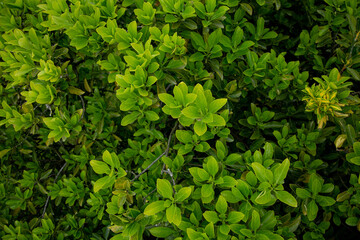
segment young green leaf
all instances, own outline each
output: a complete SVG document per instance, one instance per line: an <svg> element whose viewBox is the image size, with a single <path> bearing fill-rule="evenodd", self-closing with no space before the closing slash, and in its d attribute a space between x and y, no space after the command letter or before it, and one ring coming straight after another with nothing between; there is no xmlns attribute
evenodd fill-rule
<svg viewBox="0 0 360 240"><path fill-rule="evenodd" d="M173 223L177 226L179 226L181 222L181 212L180 208L179 208L174 204L167 208L166 211L166 216L169 223Z"/></svg>
<svg viewBox="0 0 360 240"><path fill-rule="evenodd" d="M282 202L292 207L297 207L297 202L296 200L289 192L285 191L275 191L275 196Z"/></svg>
<svg viewBox="0 0 360 240"><path fill-rule="evenodd" d="M323 183L322 179L319 176L318 177L316 173L312 173L309 180L309 187L313 195L316 195L321 191Z"/></svg>
<svg viewBox="0 0 360 240"><path fill-rule="evenodd" d="M217 113L218 109L219 110L226 104L227 100L228 99L223 98L221 99L217 99L213 101L209 104L209 112L213 113Z"/></svg>
<svg viewBox="0 0 360 240"><path fill-rule="evenodd" d="M282 184L283 180L285 179L290 166L290 161L287 159L285 159L274 171L274 176L275 184Z"/></svg>
<svg viewBox="0 0 360 240"><path fill-rule="evenodd" d="M192 190L191 187L184 187L180 189L175 195L175 201L177 202L181 202L188 198L191 194Z"/></svg>
<svg viewBox="0 0 360 240"><path fill-rule="evenodd" d="M317 195L316 198L316 202L322 207L326 207L331 206L336 203L335 199L332 198L332 197Z"/></svg>
<svg viewBox="0 0 360 240"><path fill-rule="evenodd" d="M227 222L231 223L229 224L234 224L239 222L246 216L241 212L235 211L231 211L228 215Z"/></svg>
<svg viewBox="0 0 360 240"><path fill-rule="evenodd" d="M228 206L225 198L221 195L220 195L216 204L215 207L218 213L223 214L227 212L227 210Z"/></svg>
<svg viewBox="0 0 360 240"><path fill-rule="evenodd" d="M97 180L94 185L94 191L95 193L102 189L103 189L114 183L115 179L115 177L114 176L110 177L111 176L107 176L103 177Z"/></svg>
<svg viewBox="0 0 360 240"><path fill-rule="evenodd" d="M206 220L207 221L215 224L216 223L220 220L219 219L217 213L214 211L205 211L203 214L203 215Z"/></svg>
<svg viewBox="0 0 360 240"><path fill-rule="evenodd" d="M115 165L115 162L114 164L112 156L109 151L105 150L103 153L102 158L104 162L105 162L112 167L116 166Z"/></svg>
<svg viewBox="0 0 360 240"><path fill-rule="evenodd" d="M140 115L140 113L138 112L133 112L127 115L122 119L121 124L122 126L126 126L133 123L134 122L135 122Z"/></svg>
<svg viewBox="0 0 360 240"><path fill-rule="evenodd" d="M261 204L265 204L269 203L272 199L271 193L269 189L266 189L261 192L260 193L255 200L256 203Z"/></svg>
<svg viewBox="0 0 360 240"><path fill-rule="evenodd" d="M158 179L157 182L157 190L159 194L165 198L172 199L173 199L173 192L172 187L169 181L165 179Z"/></svg>
<svg viewBox="0 0 360 240"><path fill-rule="evenodd" d="M159 118L158 114L153 111L146 111L145 114L146 119L150 121L155 121L159 120Z"/></svg>
<svg viewBox="0 0 360 240"><path fill-rule="evenodd" d="M310 221L314 221L317 215L318 211L318 207L315 201L316 200L312 200L308 203L307 208L307 216L309 220Z"/></svg>
<svg viewBox="0 0 360 240"><path fill-rule="evenodd" d="M311 196L311 194L308 190L300 188L297 188L296 191L297 196L302 199L310 198Z"/></svg>
<svg viewBox="0 0 360 240"><path fill-rule="evenodd" d="M197 135L200 136L204 135L205 134L207 130L207 126L206 123L205 123L201 121L196 121L194 126L194 130Z"/></svg>
<svg viewBox="0 0 360 240"><path fill-rule="evenodd" d="M157 214L157 213L162 211L165 210L165 202L163 201L157 201L150 203L144 210L144 214L148 216L151 216Z"/></svg>
<svg viewBox="0 0 360 240"><path fill-rule="evenodd" d="M266 171L267 169L261 164L257 162L253 162L251 165L254 171L256 176L259 180L261 182L265 182L267 181L266 176Z"/></svg>
<svg viewBox="0 0 360 240"><path fill-rule="evenodd" d="M91 159L90 164L95 172L98 174L108 174L110 173L110 169L108 165L105 163L101 161L93 160L92 161Z"/></svg>
<svg viewBox="0 0 360 240"><path fill-rule="evenodd" d="M154 227L149 229L150 233L155 237L160 238L166 238L170 236L172 234L176 232L172 229L168 227Z"/></svg>
<svg viewBox="0 0 360 240"><path fill-rule="evenodd" d="M194 119L201 118L202 116L199 110L199 109L194 106L189 106L187 107L182 110L182 115L183 113L186 117Z"/></svg>
<svg viewBox="0 0 360 240"><path fill-rule="evenodd" d="M257 231L255 230L259 229L261 223L260 221L260 217L259 213L255 210L253 210L251 216L250 225L250 229L254 231Z"/></svg>
<svg viewBox="0 0 360 240"><path fill-rule="evenodd" d="M210 175L214 177L218 171L219 167L218 168L218 163L214 157L211 156L207 158L207 162L206 167L207 165L207 171Z"/></svg>

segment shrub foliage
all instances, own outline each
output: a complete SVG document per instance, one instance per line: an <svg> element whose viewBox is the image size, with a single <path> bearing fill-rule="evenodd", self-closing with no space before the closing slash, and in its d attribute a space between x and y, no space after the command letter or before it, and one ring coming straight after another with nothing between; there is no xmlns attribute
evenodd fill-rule
<svg viewBox="0 0 360 240"><path fill-rule="evenodd" d="M0 15L0 238L9 240L84 239L102 240L149 239L201 240L216 239L225 240L338 239L359 237L360 227L360 117L359 113L360 49L360 5L357 0L251 0L146 0L0 0Z"/></svg>

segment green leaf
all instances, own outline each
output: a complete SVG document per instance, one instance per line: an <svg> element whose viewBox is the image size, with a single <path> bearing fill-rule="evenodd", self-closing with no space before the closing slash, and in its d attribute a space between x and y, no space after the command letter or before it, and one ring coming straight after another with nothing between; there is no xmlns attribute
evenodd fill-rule
<svg viewBox="0 0 360 240"><path fill-rule="evenodd" d="M226 159L225 163L229 165L234 165L232 164L240 163L242 160L242 155L241 155L238 153L231 153Z"/></svg>
<svg viewBox="0 0 360 240"><path fill-rule="evenodd" d="M121 124L122 126L126 126L133 123L134 122L135 122L140 115L140 113L138 112L133 112L127 115L122 119Z"/></svg>
<svg viewBox="0 0 360 240"><path fill-rule="evenodd" d="M263 39L272 39L277 37L279 35L277 33L273 31L270 31L266 33L262 38Z"/></svg>
<svg viewBox="0 0 360 240"><path fill-rule="evenodd" d="M194 178L194 179L200 182L208 180L210 177L210 176L204 169L196 167L192 167L194 168L189 168L190 175L191 174Z"/></svg>
<svg viewBox="0 0 360 240"><path fill-rule="evenodd" d="M145 114L146 119L150 121L155 121L159 120L159 118L158 114L153 111L146 111Z"/></svg>
<svg viewBox="0 0 360 240"><path fill-rule="evenodd" d="M180 208L179 208L173 204L168 208L166 210L166 216L169 223L173 223L177 226L179 226L181 222L181 212Z"/></svg>
<svg viewBox="0 0 360 240"><path fill-rule="evenodd" d="M144 214L148 216L151 216L157 214L157 213L162 211L165 210L165 202L163 201L157 201L150 203L144 210Z"/></svg>
<svg viewBox="0 0 360 240"><path fill-rule="evenodd" d="M285 159L274 171L274 176L275 184L282 184L283 180L285 179L290 166L290 161L287 159Z"/></svg>
<svg viewBox="0 0 360 240"><path fill-rule="evenodd" d="M218 213L223 214L227 212L227 210L228 206L225 198L221 195L220 195L216 204L215 207Z"/></svg>
<svg viewBox="0 0 360 240"><path fill-rule="evenodd" d="M309 198L311 197L311 193L305 189L299 188L297 188L296 191L297 196L303 199Z"/></svg>
<svg viewBox="0 0 360 240"><path fill-rule="evenodd" d="M176 130L176 134L175 134L178 140L183 143L191 143L193 142L192 133L193 132L182 130Z"/></svg>
<svg viewBox="0 0 360 240"><path fill-rule="evenodd" d="M176 232L172 229L167 227L152 227L154 228L150 228L149 230L152 235L159 238L166 238L170 236L172 234Z"/></svg>
<svg viewBox="0 0 360 240"><path fill-rule="evenodd" d="M230 231L230 229L229 225L222 223L224 224L220 225L219 231L221 231L219 232L225 235L228 235Z"/></svg>
<svg viewBox="0 0 360 240"><path fill-rule="evenodd" d="M63 127L64 125L63 121L60 119L56 117L57 118L53 118L49 117L47 118L43 118L43 120L47 127L54 130L60 127Z"/></svg>
<svg viewBox="0 0 360 240"><path fill-rule="evenodd" d="M196 16L195 11L195 9L191 6L187 5L184 10L181 14L184 19Z"/></svg>
<svg viewBox="0 0 360 240"><path fill-rule="evenodd" d="M128 111L132 109L134 106L135 108L136 101L135 103L133 99L128 99L126 100L121 102L120 109L122 111Z"/></svg>
<svg viewBox="0 0 360 240"><path fill-rule="evenodd" d="M222 33L221 28L218 28L218 29L211 33L209 36L207 41L210 49L212 48L219 42L222 35Z"/></svg>
<svg viewBox="0 0 360 240"><path fill-rule="evenodd" d="M360 81L360 75L358 71L349 67L346 68L348 69L346 69L348 73L352 76L352 78L358 81Z"/></svg>
<svg viewBox="0 0 360 240"><path fill-rule="evenodd" d="M323 183L322 184L322 179L319 177L318 177L316 173L312 173L309 180L309 187L311 191L313 194L314 195L318 194L321 191Z"/></svg>
<svg viewBox="0 0 360 240"><path fill-rule="evenodd" d="M175 195L175 201L177 202L181 202L188 198L191 194L192 190L191 187L184 187L180 189Z"/></svg>
<svg viewBox="0 0 360 240"><path fill-rule="evenodd" d="M243 42L237 50L238 51L242 51L246 50L252 46L256 44L255 43L251 41L247 41Z"/></svg>
<svg viewBox="0 0 360 240"><path fill-rule="evenodd" d="M112 156L108 150L105 150L103 153L102 157L103 161L104 161L109 165L112 167L116 166L115 165L115 162L114 164Z"/></svg>
<svg viewBox="0 0 360 240"><path fill-rule="evenodd" d="M354 164L357 165L359 165L360 167L360 156L355 157L351 158L350 157L349 161Z"/></svg>
<svg viewBox="0 0 360 240"><path fill-rule="evenodd" d="M350 145L353 145L355 143L356 135L354 127L352 125L348 124L346 127L346 130L347 140Z"/></svg>
<svg viewBox="0 0 360 240"><path fill-rule="evenodd" d="M334 199L331 197L318 195L317 197L316 195L316 202L322 207L326 207L331 206L336 203L335 199Z"/></svg>
<svg viewBox="0 0 360 240"><path fill-rule="evenodd" d="M204 135L206 133L207 129L206 123L205 123L201 121L196 121L194 126L194 130L197 135L200 136Z"/></svg>
<svg viewBox="0 0 360 240"><path fill-rule="evenodd" d="M354 152L355 152L357 156L360 156L360 142L355 142L353 145Z"/></svg>
<svg viewBox="0 0 360 240"><path fill-rule="evenodd" d="M197 96L196 100L195 102L197 107L202 110L204 115L207 111L208 104L207 101L204 91L203 86L199 84L198 84L194 87L193 91Z"/></svg>
<svg viewBox="0 0 360 240"><path fill-rule="evenodd" d="M203 169L199 168L197 170L198 175L202 181L205 181L209 179L210 178L209 174Z"/></svg>
<svg viewBox="0 0 360 240"><path fill-rule="evenodd" d="M205 3L206 11L209 13L214 12L214 11L216 7L216 0L206 0Z"/></svg>
<svg viewBox="0 0 360 240"><path fill-rule="evenodd" d="M203 215L206 220L206 221L214 223L214 224L219 221L219 219L217 213L214 211L205 211L203 214Z"/></svg>
<svg viewBox="0 0 360 240"><path fill-rule="evenodd" d="M177 60L174 59L170 60L170 61L166 67L166 68L171 69L184 69L186 65L186 62L181 61L183 60Z"/></svg>
<svg viewBox="0 0 360 240"><path fill-rule="evenodd" d="M213 101L209 104L209 112L212 113L217 113L218 109L219 110L226 104L227 100L228 99L223 98L221 99L217 99Z"/></svg>
<svg viewBox="0 0 360 240"><path fill-rule="evenodd" d="M108 165L105 163L101 161L93 160L92 161L91 159L90 164L95 172L98 174L108 174L110 173L110 169Z"/></svg>
<svg viewBox="0 0 360 240"><path fill-rule="evenodd" d="M174 97L172 95L165 93L161 93L159 94L158 95L159 99L167 105L169 105L171 108L171 106L175 106Z"/></svg>
<svg viewBox="0 0 360 240"><path fill-rule="evenodd" d="M272 199L271 193L269 189L266 189L261 192L260 193L255 200L256 203L261 204L265 204L269 203Z"/></svg>
<svg viewBox="0 0 360 240"><path fill-rule="evenodd" d="M199 111L199 109L194 106L189 106L187 107L182 110L182 114L183 114L187 117L193 119L201 118L202 116Z"/></svg>
<svg viewBox="0 0 360 240"><path fill-rule="evenodd" d="M253 10L250 4L244 3L242 3L240 4L242 9L243 9L251 16L253 12Z"/></svg>
<svg viewBox="0 0 360 240"><path fill-rule="evenodd" d="M255 230L259 229L261 223L260 221L260 217L259 213L255 210L252 211L252 212L250 224L250 229L254 231L257 231Z"/></svg>
<svg viewBox="0 0 360 240"><path fill-rule="evenodd" d="M274 149L271 143L267 142L266 142L264 147L264 151L263 158L265 160L272 159L274 153Z"/></svg>
<svg viewBox="0 0 360 240"><path fill-rule="evenodd" d="M204 55L202 53L198 52L197 52L193 54L192 54L189 59L190 62L194 62L201 61L204 59Z"/></svg>
<svg viewBox="0 0 360 240"><path fill-rule="evenodd" d="M212 21L222 17L230 8L226 6L222 6L218 8L211 17L210 20Z"/></svg>
<svg viewBox="0 0 360 240"><path fill-rule="evenodd" d="M206 225L205 230L206 235L211 239L215 238L215 236L214 223L210 222L210 223Z"/></svg>
<svg viewBox="0 0 360 240"><path fill-rule="evenodd" d="M257 162L253 162L251 165L251 167L252 167L254 171L256 176L260 182L265 182L267 181L266 176L266 171L267 169L261 164Z"/></svg>
<svg viewBox="0 0 360 240"><path fill-rule="evenodd" d="M232 223L230 224L234 224L240 222L245 216L242 212L232 211L228 214L227 222Z"/></svg>
<svg viewBox="0 0 360 240"><path fill-rule="evenodd" d="M257 3L261 6L263 6L266 2L266 0L256 0Z"/></svg>
<svg viewBox="0 0 360 240"><path fill-rule="evenodd" d="M204 239L202 233L197 232L191 228L187 228L186 231L188 236L190 240L195 240Z"/></svg>
<svg viewBox="0 0 360 240"><path fill-rule="evenodd" d="M128 26L127 29L128 27L128 31L132 37L136 37L137 35L137 25L136 21L132 21Z"/></svg>
<svg viewBox="0 0 360 240"><path fill-rule="evenodd" d="M288 192L286 191L275 191L275 196L282 202L292 207L297 207L297 202L295 198Z"/></svg>
<svg viewBox="0 0 360 240"><path fill-rule="evenodd" d="M214 177L218 171L219 167L218 168L218 163L214 157L211 156L207 158L207 172Z"/></svg>
<svg viewBox="0 0 360 240"><path fill-rule="evenodd" d="M78 88L72 86L68 87L69 94L70 93L76 95L83 95L85 92L82 90Z"/></svg>
<svg viewBox="0 0 360 240"><path fill-rule="evenodd" d="M211 127L221 126L225 126L226 124L225 119L221 116L217 114L212 114L213 120L212 122L207 124L208 125Z"/></svg>
<svg viewBox="0 0 360 240"><path fill-rule="evenodd" d="M309 204L307 206L307 216L309 220L310 221L316 220L314 219L316 218L318 211L318 207L315 201L316 200L311 200Z"/></svg>
<svg viewBox="0 0 360 240"><path fill-rule="evenodd" d="M203 202L204 203L210 203L214 198L214 192L212 184L203 184L201 188L201 198Z"/></svg>
<svg viewBox="0 0 360 240"><path fill-rule="evenodd" d="M0 151L0 159L6 155L11 149L11 148L7 149L4 149Z"/></svg>
<svg viewBox="0 0 360 240"><path fill-rule="evenodd" d="M194 45L195 48L196 46L197 50L200 46L201 47L205 49L205 43L202 37L199 33L191 32L191 39Z"/></svg>
<svg viewBox="0 0 360 240"><path fill-rule="evenodd" d="M102 189L107 188L105 187L108 187L106 186L111 184L111 181L113 184L115 179L114 177L107 176L103 177L97 180L94 185L94 191L95 193Z"/></svg>
<svg viewBox="0 0 360 240"><path fill-rule="evenodd" d="M347 225L354 227L358 225L359 219L358 217L348 217L345 222Z"/></svg>
<svg viewBox="0 0 360 240"><path fill-rule="evenodd" d="M169 181L165 179L158 179L157 182L157 191L160 195L164 197L164 198L173 199L173 192L172 187Z"/></svg>

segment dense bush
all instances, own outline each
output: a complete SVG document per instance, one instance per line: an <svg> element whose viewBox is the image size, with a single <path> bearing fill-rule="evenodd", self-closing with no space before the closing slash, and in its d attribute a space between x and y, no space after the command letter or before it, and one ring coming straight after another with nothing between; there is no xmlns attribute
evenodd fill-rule
<svg viewBox="0 0 360 240"><path fill-rule="evenodd" d="M358 239L360 228L360 113L359 109L360 53L360 5L357 0L248 0L244 1L234 0L122 0L0 0L0 122L0 238L5 239L110 239L114 240L133 239L249 239L264 240L297 239Z"/></svg>

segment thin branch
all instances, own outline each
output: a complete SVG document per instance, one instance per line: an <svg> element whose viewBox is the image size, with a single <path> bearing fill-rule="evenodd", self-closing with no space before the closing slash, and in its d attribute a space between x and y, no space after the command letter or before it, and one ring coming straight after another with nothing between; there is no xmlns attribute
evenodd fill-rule
<svg viewBox="0 0 360 240"><path fill-rule="evenodd" d="M61 173L65 168L68 164L66 161L63 166L60 169L56 175L54 179L54 182L55 184L57 180ZM41 218L44 218L46 212L46 208L47 209L50 198L50 196L49 194L45 203ZM62 159L61 155L55 150L55 153Z"/></svg>
<svg viewBox="0 0 360 240"><path fill-rule="evenodd" d="M156 187L155 189L154 189L143 198L143 201L145 205L146 199L147 197L154 193L157 189Z"/></svg>
<svg viewBox="0 0 360 240"><path fill-rule="evenodd" d="M172 85L173 85L175 84L170 84L166 87L165 91L167 92Z"/></svg>
<svg viewBox="0 0 360 240"><path fill-rule="evenodd" d="M132 179L131 182L135 181L137 179L152 167L158 160L164 156L167 156L170 148L170 144L172 136L178 124L178 122L176 122L176 123L172 129L169 135L167 146L165 151L161 154L147 167L139 174Z"/></svg>
<svg viewBox="0 0 360 240"><path fill-rule="evenodd" d="M49 110L50 114L49 115L51 118L52 114L52 110L49 104L45 104L46 109L44 110Z"/></svg>
<svg viewBox="0 0 360 240"><path fill-rule="evenodd" d="M26 135L24 136L26 137L23 137L22 141L18 143L18 144L13 147L13 149L16 149L17 148L25 142L30 134L32 129L32 127L30 127Z"/></svg>
<svg viewBox="0 0 360 240"><path fill-rule="evenodd" d="M176 185L173 175L172 171L168 168L165 170L164 170L166 165L164 164L162 172L163 173L161 174L166 173L170 176L172 181L172 185L173 193L175 194L176 192L174 188L175 184Z"/></svg>
<svg viewBox="0 0 360 240"><path fill-rule="evenodd" d="M165 155L166 155L166 149L162 154L157 157L152 163L139 174L132 179L131 182L135 181L137 179L143 174L156 163L159 159Z"/></svg>

